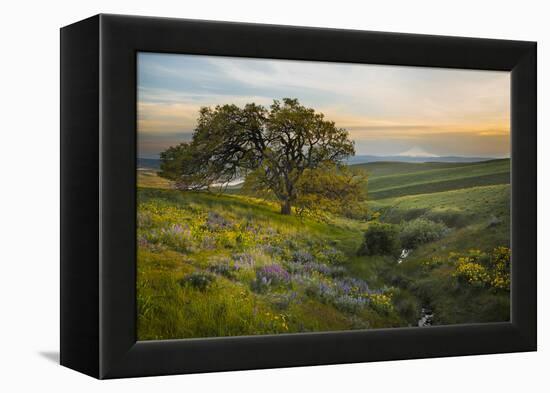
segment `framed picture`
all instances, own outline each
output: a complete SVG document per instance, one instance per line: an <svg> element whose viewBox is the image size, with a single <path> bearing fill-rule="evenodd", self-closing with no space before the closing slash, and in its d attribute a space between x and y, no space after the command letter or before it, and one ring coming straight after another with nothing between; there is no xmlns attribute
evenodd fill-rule
<svg viewBox="0 0 550 393"><path fill-rule="evenodd" d="M536 43L528 42L108 15L98 15L61 29L61 364L97 378L109 378L512 352L536 350Z"/></svg>

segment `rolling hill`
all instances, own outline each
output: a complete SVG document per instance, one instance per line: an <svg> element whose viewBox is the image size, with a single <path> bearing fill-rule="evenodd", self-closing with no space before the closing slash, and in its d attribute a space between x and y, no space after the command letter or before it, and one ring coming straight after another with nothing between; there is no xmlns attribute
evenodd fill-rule
<svg viewBox="0 0 550 393"><path fill-rule="evenodd" d="M494 158L486 157L475 157L457 156L411 155L403 154L401 155L384 156L370 155L356 155L351 157L346 160L346 164L351 165L378 162L386 162L423 163L428 162L445 163L467 163L487 161L491 160Z"/></svg>
<svg viewBox="0 0 550 393"><path fill-rule="evenodd" d="M389 162L412 163L467 163L480 162L492 160L492 158L484 157L472 157L450 156L409 156L405 155L387 156L365 155L355 155L349 158L344 162L348 165L358 165L368 163ZM144 158L140 157L137 161L138 167L144 169L153 169L158 170L160 167L160 159L156 158Z"/></svg>
<svg viewBox="0 0 550 393"><path fill-rule="evenodd" d="M353 165L352 168L359 168L364 170L369 174L368 195L371 200L390 198L401 196L433 193L482 186L502 184L508 184L510 180L510 159L498 159L488 161L469 163L448 163L438 162L416 163L390 162L379 162Z"/></svg>
<svg viewBox="0 0 550 393"><path fill-rule="evenodd" d="M332 217L326 221L305 217L279 215L273 202L248 197L237 187L218 193L180 191L173 189L170 182L157 176L156 161L140 161L138 173L138 334L141 339L179 338L341 330L385 327L416 326L426 308L431 312L431 325L509 321L509 291L484 288L459 281L453 255L465 256L476 253L486 259L495 250L508 250L510 246L510 159L498 159L478 162L424 162L382 161L351 165L369 173L367 206L370 218ZM406 225L417 229L426 222L430 225L444 225L444 236L416 246L401 264L397 254L357 255L368 228L377 222L392 227L400 233ZM282 275L276 285L259 288L258 277L265 272ZM343 292L350 283L367 288L359 300ZM211 280L208 289L192 283L194 279ZM338 262L327 262L334 256L338 256Z"/></svg>

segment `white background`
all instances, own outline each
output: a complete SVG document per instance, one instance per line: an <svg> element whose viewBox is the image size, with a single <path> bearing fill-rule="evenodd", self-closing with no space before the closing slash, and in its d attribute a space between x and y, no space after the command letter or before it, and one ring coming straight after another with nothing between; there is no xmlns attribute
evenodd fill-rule
<svg viewBox="0 0 550 393"><path fill-rule="evenodd" d="M542 95L550 90L544 67L550 60L545 45L550 45L549 13L542 1L419 1L345 1L253 0L197 1L131 0L52 1L7 1L2 4L0 71L0 157L2 172L0 195L0 392L53 390L77 392L102 391L216 391L233 392L383 392L387 391L426 392L477 392L545 391L549 387L550 355L548 340L548 313L543 310L550 292L543 287L549 230L542 223L550 221L548 202L550 196L548 178L550 167L548 131L544 130L549 112ZM529 353L347 365L104 381L98 381L56 365L59 337L59 27L101 12L342 28L527 40L538 40L539 68L539 157L539 353Z"/></svg>

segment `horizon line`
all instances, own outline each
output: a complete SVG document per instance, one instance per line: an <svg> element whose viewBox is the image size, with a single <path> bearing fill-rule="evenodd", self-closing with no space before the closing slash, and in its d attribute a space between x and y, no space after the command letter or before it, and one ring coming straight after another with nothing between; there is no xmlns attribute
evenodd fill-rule
<svg viewBox="0 0 550 393"><path fill-rule="evenodd" d="M510 159L510 156L487 156L479 155L481 156L453 155L448 155L426 156L405 155L395 154L386 154L382 155L370 154L357 154L347 158L360 157L397 157L406 158L406 157L418 159L426 159L449 158L466 158L470 159L474 158L491 159ZM160 159L160 153L156 156L135 156L139 159Z"/></svg>

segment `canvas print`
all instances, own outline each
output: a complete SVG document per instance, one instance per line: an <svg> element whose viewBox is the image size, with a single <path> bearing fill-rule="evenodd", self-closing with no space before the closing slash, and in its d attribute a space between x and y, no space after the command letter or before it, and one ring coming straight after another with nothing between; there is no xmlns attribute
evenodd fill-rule
<svg viewBox="0 0 550 393"><path fill-rule="evenodd" d="M426 328L443 325L510 321L510 76L508 72L172 54L137 53L137 339L155 340L281 334L407 327Z"/></svg>

